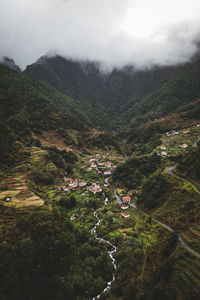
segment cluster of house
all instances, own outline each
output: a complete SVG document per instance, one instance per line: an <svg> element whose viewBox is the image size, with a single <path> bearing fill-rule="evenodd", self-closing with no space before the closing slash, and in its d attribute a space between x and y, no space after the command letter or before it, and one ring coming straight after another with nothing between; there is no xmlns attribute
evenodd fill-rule
<svg viewBox="0 0 200 300"><path fill-rule="evenodd" d="M175 136L173 135L185 134L189 134L190 132L190 130L182 130L181 132L179 131L172 130L171 132L167 132L164 134L168 137ZM185 149L189 146L188 145L184 143L185 144L179 145L178 146L180 147L184 149ZM162 156L167 156L167 152L165 151L163 151L159 154ZM160 148L161 150L165 150L167 149L166 146L161 146ZM198 124L197 127L200 127L200 124ZM172 142L173 143L172 145L176 144L174 143L176 142Z"/></svg>
<svg viewBox="0 0 200 300"><path fill-rule="evenodd" d="M87 185L86 181L81 180L81 181L76 180L78 179L66 178L64 176L64 179L65 185L60 186L59 185L58 190L65 192L67 192L71 190L72 189L79 187L85 187ZM69 185L66 185L67 184Z"/></svg>
<svg viewBox="0 0 200 300"><path fill-rule="evenodd" d="M165 156L167 155L167 152L166 151L162 151L160 154L160 155ZM160 149L162 150L166 150L166 146L161 146Z"/></svg>
<svg viewBox="0 0 200 300"><path fill-rule="evenodd" d="M112 170L114 170L117 166L114 165L113 166L111 161L103 161L105 158L105 156L101 157L98 153L95 158L92 158L89 160L90 166L85 170L89 172L90 171L95 170L99 173L97 174L111 175ZM102 171L104 170L102 169L108 169L106 170Z"/></svg>
<svg viewBox="0 0 200 300"><path fill-rule="evenodd" d="M65 185L59 186L58 189L59 191L68 192L72 189L74 189L80 187L85 187L87 186L87 182L82 180L80 181L76 180L78 179L66 178L64 176L64 179ZM100 185L96 183L93 183L93 184L87 187L87 190L95 194L102 191L102 189ZM86 194L81 194L84 195Z"/></svg>
<svg viewBox="0 0 200 300"><path fill-rule="evenodd" d="M101 186L99 184L95 183L94 183L86 189L89 189L87 190L95 194L101 192L102 190Z"/></svg>
<svg viewBox="0 0 200 300"><path fill-rule="evenodd" d="M181 132L177 131L172 130L171 132L166 132L166 136L169 137L173 136L174 135L179 135L180 133Z"/></svg>
<svg viewBox="0 0 200 300"><path fill-rule="evenodd" d="M122 199L123 205L121 207L122 210L124 210L128 209L131 201L131 197L129 196L124 196ZM120 216L124 218L126 218L130 217L130 214L128 213L120 213Z"/></svg>
<svg viewBox="0 0 200 300"><path fill-rule="evenodd" d="M180 147L184 149L185 149L189 146L187 144L183 144L181 145L177 145ZM159 154L162 156L167 156L167 152L165 151L163 151ZM166 150L166 147L165 146L161 146L160 149L162 150Z"/></svg>
<svg viewBox="0 0 200 300"><path fill-rule="evenodd" d="M190 132L190 130L184 130L180 132L181 131L177 131L173 130L171 132L167 132L165 133L167 137L172 137L170 136L178 135L182 133L183 134L189 134ZM200 127L198 125L200 124L198 124L197 127Z"/></svg>

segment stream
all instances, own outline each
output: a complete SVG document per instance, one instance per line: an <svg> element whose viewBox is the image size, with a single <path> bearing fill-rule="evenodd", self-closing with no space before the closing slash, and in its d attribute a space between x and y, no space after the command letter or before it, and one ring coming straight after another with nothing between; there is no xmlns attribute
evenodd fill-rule
<svg viewBox="0 0 200 300"><path fill-rule="evenodd" d="M108 292L111 288L112 283L115 281L116 260L115 260L114 256L117 251L117 247L111 243L109 241L99 237L98 236L96 232L97 228L100 224L101 220L99 217L98 211L102 208L99 208L95 211L94 211L93 215L96 217L97 221L95 225L91 230L91 232L93 235L95 239L99 241L99 243L105 243L110 246L110 251L109 249L108 253L112 261L113 266L113 270L112 277L106 284L106 287L96 296L91 299L93 300L100 299L101 295L104 293ZM105 205L109 204L108 203L108 197L105 196L105 194L103 194L105 199L104 204ZM107 184L107 180L105 180L106 185Z"/></svg>

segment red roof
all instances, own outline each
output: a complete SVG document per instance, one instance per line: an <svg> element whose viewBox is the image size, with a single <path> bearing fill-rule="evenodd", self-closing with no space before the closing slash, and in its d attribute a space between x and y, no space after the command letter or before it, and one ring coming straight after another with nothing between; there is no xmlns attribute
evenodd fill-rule
<svg viewBox="0 0 200 300"><path fill-rule="evenodd" d="M131 215L128 213L121 213L121 216L125 217L129 217Z"/></svg>
<svg viewBox="0 0 200 300"><path fill-rule="evenodd" d="M130 201L131 200L130 196L125 196L121 199L124 201Z"/></svg>

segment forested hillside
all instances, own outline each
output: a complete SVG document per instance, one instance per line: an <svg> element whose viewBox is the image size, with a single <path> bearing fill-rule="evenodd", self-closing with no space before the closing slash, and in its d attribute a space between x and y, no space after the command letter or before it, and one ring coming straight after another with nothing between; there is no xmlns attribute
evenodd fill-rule
<svg viewBox="0 0 200 300"><path fill-rule="evenodd" d="M94 299L123 300L200 299L200 248L199 244L200 228L199 174L200 164L199 146L200 132L200 90L199 86L200 64L198 57L186 64L172 67L155 67L151 69L138 71L131 67L125 67L121 70L115 69L110 73L101 73L98 63L73 61L58 56L54 57L43 57L27 68L24 74L0 64L0 140L0 220L0 269L1 279L0 298L7 300L23 299L82 300ZM8 60L12 67L15 62Z"/></svg>
<svg viewBox="0 0 200 300"><path fill-rule="evenodd" d="M144 122L158 118L167 115L184 104L197 100L200 96L199 80L200 76L200 60L198 54L189 62L181 65L165 67L157 66L143 70L138 70L131 66L127 66L121 69L114 69L110 72L102 72L98 63L92 62L83 62L70 60L59 56L49 57L45 56L26 68L24 73L30 77L44 80L65 93L80 100L83 105L82 108L87 110L88 113L97 127L115 130L136 120L139 122Z"/></svg>
<svg viewBox="0 0 200 300"><path fill-rule="evenodd" d="M132 66L127 66L121 69L114 69L110 72L105 72L101 70L99 64L95 62L74 61L60 56L50 57L44 56L34 63L28 66L24 72L27 75L33 78L41 79L49 83L66 94L76 98L82 103L83 110L85 109L96 126L108 130L114 130L130 120L129 114L127 120L127 112L132 107L133 103L141 100L144 96L148 95L151 91L155 90L168 80L175 70L175 67L154 67L150 69L138 71Z"/></svg>
<svg viewBox="0 0 200 300"><path fill-rule="evenodd" d="M1 156L1 161L3 160L10 148L12 141L20 139L34 131L48 130L52 129L57 130L64 128L65 129L74 129L81 130L88 129L89 125L91 129L92 125L88 118L81 109L79 103L73 99L66 96L46 83L31 79L0 64L0 79L1 83L0 92L0 104L1 126L0 130L1 140L0 150Z"/></svg>

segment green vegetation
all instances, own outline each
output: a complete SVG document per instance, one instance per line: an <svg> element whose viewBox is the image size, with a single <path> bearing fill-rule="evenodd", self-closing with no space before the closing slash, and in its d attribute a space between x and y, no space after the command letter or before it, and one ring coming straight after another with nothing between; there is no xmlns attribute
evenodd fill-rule
<svg viewBox="0 0 200 300"><path fill-rule="evenodd" d="M40 62L27 68L25 74L33 79L0 65L0 114L1 118L0 127L0 269L1 279L0 298L5 300L22 299L68 299L81 300L92 299L104 290L113 273L113 265L109 255L110 245L104 242L95 240L95 234L90 231L97 222L94 212L97 208L100 222L96 230L97 237L110 241L117 247L115 276L116 280L112 283L110 291L101 295L101 299L118 300L200 299L200 260L181 246L179 234L189 247L200 253L200 195L190 182L200 183L200 158L199 145L192 147L199 134L199 103L200 91L198 79L200 61L198 57L189 63L173 67L156 67L151 70L137 71L127 67L122 70L114 70L109 74L102 75L95 63L85 63L73 62L60 57L50 58L43 57ZM89 171L90 160L99 157L100 162L112 161L113 170L108 182L112 185L105 184L105 178L95 166ZM113 187L121 197L130 195L132 204L122 208L114 197ZM68 177L86 182L86 186L68 187ZM101 186L103 192L94 193L87 188L95 182ZM180 177L175 176L167 171L172 164L177 166L174 170ZM161 145L166 147L167 156L160 157ZM176 135L166 135L166 131L176 130L181 131ZM103 172L112 168L103 166L98 168ZM186 150L179 146L184 143L189 144ZM183 134L182 129L189 129L190 134ZM55 88L37 79L44 79ZM174 229L172 233L167 225ZM103 203L108 196L108 203Z"/></svg>
<svg viewBox="0 0 200 300"><path fill-rule="evenodd" d="M181 157L179 162L177 166L177 172L189 179L194 180L198 182L200 182L200 148L198 148L198 149L190 151L185 155Z"/></svg>
<svg viewBox="0 0 200 300"><path fill-rule="evenodd" d="M165 193L168 189L168 183L165 178L162 174L158 174L154 173L147 179L143 185L142 193L138 200L138 203L144 203L144 207L150 209L152 209L161 205L164 198Z"/></svg>
<svg viewBox="0 0 200 300"><path fill-rule="evenodd" d="M34 81L17 72L0 65L0 79L1 83L0 94L0 105L1 127L0 131L1 143L0 150L1 158L1 162L6 164L10 162L6 159L9 157L9 153L12 149L12 145L15 140L24 140L26 136L33 132L44 130L64 128L69 128L82 130L87 128L90 123L85 115L82 111L78 102L62 94L53 88L46 84L38 81Z"/></svg>
<svg viewBox="0 0 200 300"><path fill-rule="evenodd" d="M141 183L143 179L153 173L158 168L161 166L161 161L159 156L157 156L154 152L154 154L150 156L138 157L134 157L128 160L123 164L119 166L118 167L113 174L113 180L121 183L125 186L131 189L134 189L138 187Z"/></svg>
<svg viewBox="0 0 200 300"><path fill-rule="evenodd" d="M4 222L1 231L0 256L1 260L0 266L1 282L0 299L86 299L91 298L103 289L105 280L109 279L112 268L106 249L105 245L100 245L92 239L89 232L73 225L66 217L64 212L60 208L56 208L51 212L40 211L24 214L17 213L16 223L16 227L12 228L12 239L6 236L2 237L3 228L10 226ZM94 278L94 285L90 284ZM13 215L12 211L6 213Z"/></svg>

